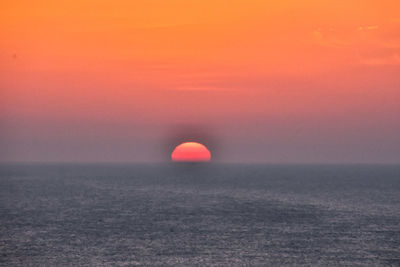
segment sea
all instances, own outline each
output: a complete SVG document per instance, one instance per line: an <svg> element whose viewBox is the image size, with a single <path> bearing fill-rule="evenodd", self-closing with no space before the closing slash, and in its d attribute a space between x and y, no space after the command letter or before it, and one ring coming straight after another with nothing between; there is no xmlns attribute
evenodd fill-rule
<svg viewBox="0 0 400 267"><path fill-rule="evenodd" d="M400 165L283 165L192 163L137 164L41 164L0 164L0 266L400 266Z"/></svg>

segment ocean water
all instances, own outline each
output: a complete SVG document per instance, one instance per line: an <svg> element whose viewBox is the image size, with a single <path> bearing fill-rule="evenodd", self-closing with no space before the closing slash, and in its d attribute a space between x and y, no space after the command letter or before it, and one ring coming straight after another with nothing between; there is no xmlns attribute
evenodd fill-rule
<svg viewBox="0 0 400 267"><path fill-rule="evenodd" d="M0 168L0 266L130 266L135 265L158 266L267 266L400 266L400 166L391 165L297 165L169 164L104 165L98 164L79 165L75 164L2 164Z"/></svg>

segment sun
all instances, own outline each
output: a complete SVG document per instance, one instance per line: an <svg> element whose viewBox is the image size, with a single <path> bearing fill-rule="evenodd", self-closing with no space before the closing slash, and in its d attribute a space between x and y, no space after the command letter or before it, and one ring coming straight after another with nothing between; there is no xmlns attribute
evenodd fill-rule
<svg viewBox="0 0 400 267"><path fill-rule="evenodd" d="M185 142L175 147L175 148L172 153L171 156L172 161L179 162L207 162L211 160L211 154L207 147L197 142Z"/></svg>

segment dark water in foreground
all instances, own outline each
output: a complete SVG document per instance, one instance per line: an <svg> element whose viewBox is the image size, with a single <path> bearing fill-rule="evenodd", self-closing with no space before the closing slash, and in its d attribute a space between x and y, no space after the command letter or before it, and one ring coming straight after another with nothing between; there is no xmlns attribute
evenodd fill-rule
<svg viewBox="0 0 400 267"><path fill-rule="evenodd" d="M344 265L353 266L400 265L400 166L290 166L234 165L199 165L0 165L0 265L6 266L21 265L44 266L111 265L222 265L226 266L259 265L302 265L333 266Z"/></svg>

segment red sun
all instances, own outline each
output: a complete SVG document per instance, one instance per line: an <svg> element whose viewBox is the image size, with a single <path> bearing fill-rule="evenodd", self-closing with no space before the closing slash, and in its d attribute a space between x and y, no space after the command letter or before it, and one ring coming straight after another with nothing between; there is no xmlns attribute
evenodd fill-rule
<svg viewBox="0 0 400 267"><path fill-rule="evenodd" d="M207 147L199 143L195 142L184 142L176 147L172 153L171 156L172 161L187 162L199 162L199 161L203 162L210 161L211 159L211 154Z"/></svg>

